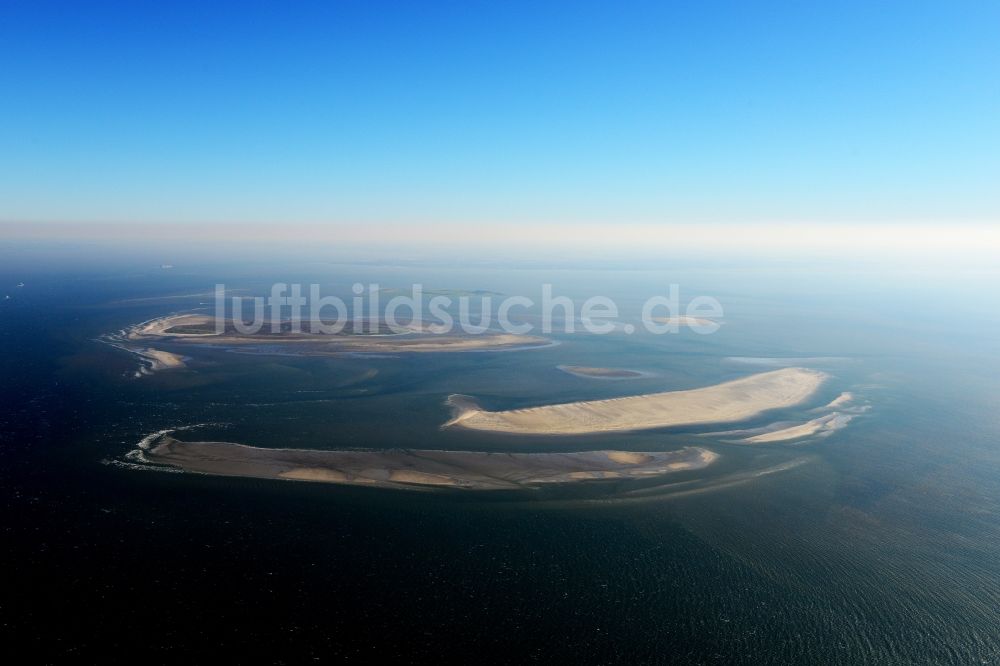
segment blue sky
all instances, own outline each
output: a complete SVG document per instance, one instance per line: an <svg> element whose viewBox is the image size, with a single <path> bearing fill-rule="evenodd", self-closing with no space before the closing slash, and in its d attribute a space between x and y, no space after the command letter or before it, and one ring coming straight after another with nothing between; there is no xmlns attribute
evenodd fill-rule
<svg viewBox="0 0 1000 666"><path fill-rule="evenodd" d="M999 221L1000 203L1000 2L681 3L347 2L337 3L51 2L8 0L0 6L0 222L240 223L625 222L657 223Z"/></svg>

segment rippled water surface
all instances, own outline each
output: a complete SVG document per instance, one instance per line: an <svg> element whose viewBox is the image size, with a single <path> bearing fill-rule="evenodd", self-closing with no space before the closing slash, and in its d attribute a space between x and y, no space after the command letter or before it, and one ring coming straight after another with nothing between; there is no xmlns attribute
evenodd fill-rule
<svg viewBox="0 0 1000 666"><path fill-rule="evenodd" d="M756 283L722 272L691 275L687 284L719 298L727 311L717 335L556 335L559 345L515 352L312 358L206 350L193 351L190 368L135 378L136 358L98 340L101 335L156 316L207 306L208 297L157 298L208 291L218 281L261 294L264 282L195 272L37 278L1 306L4 546L10 562L3 609L4 628L45 654L94 656L140 648L158 654L236 655L252 649L296 663L313 657L387 655L408 659L705 663L996 663L1000 658L1000 365L992 312L970 306L946 318L906 280L873 293L861 277L796 284L758 277ZM722 457L708 469L630 486L588 485L537 493L421 493L147 471L131 465L127 455L150 432L193 426L176 437L302 448L413 448L544 451L610 448L645 451L703 445ZM776 358L823 370L832 378L812 403L743 424L570 438L514 437L439 429L449 417L448 394L469 394L490 410L703 386L782 365ZM436 287L513 293L548 280L571 294L605 293L620 302L623 321L676 275L419 272L367 268L302 276L275 273L275 280L341 284L372 279L397 287L418 279ZM830 436L762 445L737 444L721 431L800 423L845 390L866 409ZM559 365L641 370L640 377L612 381L568 375Z"/></svg>

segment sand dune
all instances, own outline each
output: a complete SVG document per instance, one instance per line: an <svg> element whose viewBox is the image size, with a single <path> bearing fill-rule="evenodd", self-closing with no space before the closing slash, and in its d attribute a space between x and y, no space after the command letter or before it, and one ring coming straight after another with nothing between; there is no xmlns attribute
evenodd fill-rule
<svg viewBox="0 0 1000 666"><path fill-rule="evenodd" d="M513 490L587 481L651 478L679 471L703 468L717 460L718 455L706 449L694 447L665 452L594 451L574 453L497 453L427 450L333 451L290 449L266 449L225 442L181 442L165 434L157 434L143 451L146 462L207 474L416 489L450 488L476 490Z"/></svg>
<svg viewBox="0 0 1000 666"><path fill-rule="evenodd" d="M480 409L468 397L452 396L448 401L456 410L455 417L444 425L479 430L524 434L547 434L558 435L637 430L673 426L736 422L756 416L768 410L789 407L802 403L812 395L828 376L823 372L801 368L785 368L699 389L658 393L603 400L585 401L493 412Z"/></svg>

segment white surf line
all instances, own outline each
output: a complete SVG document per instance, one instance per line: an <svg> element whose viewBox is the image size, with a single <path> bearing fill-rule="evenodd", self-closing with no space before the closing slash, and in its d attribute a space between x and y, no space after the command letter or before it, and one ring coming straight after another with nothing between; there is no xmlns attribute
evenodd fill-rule
<svg viewBox="0 0 1000 666"><path fill-rule="evenodd" d="M224 428L229 424L221 423L207 422L203 423L172 427L150 433L137 442L134 448L125 453L123 457L129 462L117 461L125 465L140 465L150 468L160 469L165 465L147 459L145 455L155 441L164 436L177 432L189 431L197 428L211 426Z"/></svg>

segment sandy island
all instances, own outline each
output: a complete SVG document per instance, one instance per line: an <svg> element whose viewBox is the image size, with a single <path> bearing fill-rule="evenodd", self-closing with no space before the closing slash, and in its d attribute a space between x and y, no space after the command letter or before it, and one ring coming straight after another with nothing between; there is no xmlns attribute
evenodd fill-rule
<svg viewBox="0 0 1000 666"><path fill-rule="evenodd" d="M472 490L508 490L545 487L557 484L649 478L686 470L702 469L714 462L719 455L704 448L693 447L664 452L595 451L572 453L503 453L421 450L333 451L290 449L267 449L226 442L182 442L162 433L142 452L145 462L166 465L187 471L207 474L413 489L450 488Z"/></svg>
<svg viewBox="0 0 1000 666"><path fill-rule="evenodd" d="M802 368L784 368L698 389L657 393L602 400L574 402L495 412L485 411L465 396L450 396L449 402L455 410L455 417L443 426L454 426L471 429L521 434L567 435L732 422L749 419L769 410L796 406L812 396L828 376L823 372Z"/></svg>
<svg viewBox="0 0 1000 666"><path fill-rule="evenodd" d="M281 330L273 333L266 323L259 332L250 334L239 333L231 321L226 322L221 333L216 331L214 317L206 315L183 314L164 317L133 326L124 333L125 340L132 342L162 342L181 345L201 345L224 348L233 347L251 351L255 346L267 349L281 348L281 352L317 356L344 353L371 353L497 351L539 347L551 344L547 338L498 332L486 332L478 334L458 334L440 333L431 326L406 326L398 331L389 331L384 324L375 323L378 333L352 333L348 327L337 333L309 332L321 330L307 322L301 322L300 331L291 331L288 322L284 323Z"/></svg>

